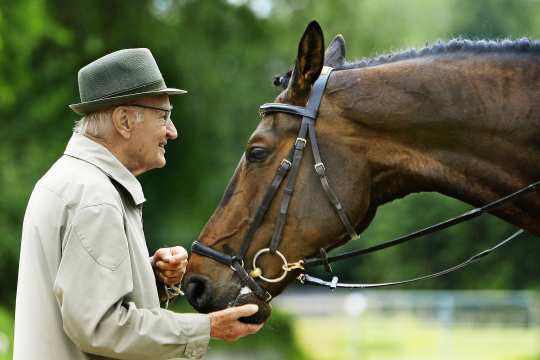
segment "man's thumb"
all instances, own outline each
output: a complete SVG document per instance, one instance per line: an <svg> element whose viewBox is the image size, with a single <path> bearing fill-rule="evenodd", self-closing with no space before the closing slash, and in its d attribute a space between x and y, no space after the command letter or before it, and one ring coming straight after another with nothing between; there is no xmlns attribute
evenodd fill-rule
<svg viewBox="0 0 540 360"><path fill-rule="evenodd" d="M245 317L255 314L258 310L259 309L258 305L254 304L246 304L236 308L235 315L236 318Z"/></svg>

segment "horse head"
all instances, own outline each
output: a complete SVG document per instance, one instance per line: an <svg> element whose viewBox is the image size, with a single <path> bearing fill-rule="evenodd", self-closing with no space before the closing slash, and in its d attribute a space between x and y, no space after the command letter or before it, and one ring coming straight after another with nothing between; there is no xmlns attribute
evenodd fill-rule
<svg viewBox="0 0 540 360"><path fill-rule="evenodd" d="M199 236L199 242L218 251L229 249L237 253L252 223L278 168L290 155L298 134L301 119L297 116L279 112L264 114L262 120L249 138L245 151L219 205ZM258 257L256 265L265 277L272 279L284 274L283 265L318 253L320 249L329 249L348 240L348 235L322 189L320 180L315 171L313 154L306 148L304 157L298 167L294 187L294 194L291 198L278 249L279 254L267 252ZM323 96L317 119L317 133L320 151L324 156L324 165L332 174L330 181L337 190L337 195L350 218L355 220L353 225L360 231L368 225L375 213L370 207L370 175L365 159L360 156L351 158L351 147L356 146L349 138L356 130L352 124L341 121L329 101ZM297 59L286 88L276 99L276 103L305 106L314 83L320 75L324 65L338 65L344 62L344 40L339 34L325 53L322 29L315 21L308 25L299 43ZM206 312L217 310L234 304L242 287L242 283L236 273L228 267L210 258L192 254L184 284L189 302L199 311ZM259 250L268 248L276 230L276 223L283 203L285 178L255 232L245 255L245 265L250 268L255 255ZM297 271L289 271L281 282L257 282L274 297L278 294L297 276ZM268 314L269 306L263 304L262 313Z"/></svg>

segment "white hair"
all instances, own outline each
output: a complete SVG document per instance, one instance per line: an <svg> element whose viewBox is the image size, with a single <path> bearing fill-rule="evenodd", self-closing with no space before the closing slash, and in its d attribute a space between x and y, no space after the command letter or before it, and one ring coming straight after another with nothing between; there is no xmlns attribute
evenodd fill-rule
<svg viewBox="0 0 540 360"><path fill-rule="evenodd" d="M73 130L75 132L83 135L87 135L98 138L103 138L107 136L112 129L112 114L115 108L91 113L85 115L80 119L75 122ZM138 110L136 112L136 122L139 122L143 120L143 112Z"/></svg>

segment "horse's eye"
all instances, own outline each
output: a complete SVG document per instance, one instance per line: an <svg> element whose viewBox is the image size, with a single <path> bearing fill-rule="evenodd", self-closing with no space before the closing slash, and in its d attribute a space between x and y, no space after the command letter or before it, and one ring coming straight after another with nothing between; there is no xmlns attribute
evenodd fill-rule
<svg viewBox="0 0 540 360"><path fill-rule="evenodd" d="M246 151L246 157L249 162L261 162L265 160L271 152L267 149L259 146L255 146L250 148Z"/></svg>

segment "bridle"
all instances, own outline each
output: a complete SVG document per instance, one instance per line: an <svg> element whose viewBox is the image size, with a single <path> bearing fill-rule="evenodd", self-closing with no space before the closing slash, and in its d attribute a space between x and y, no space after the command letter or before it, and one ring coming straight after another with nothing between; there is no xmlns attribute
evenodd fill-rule
<svg viewBox="0 0 540 360"><path fill-rule="evenodd" d="M476 217L537 189L540 180L507 196L458 216L434 225L377 245L329 257L324 249L320 248L320 256L303 259L290 264L284 255L278 250L287 218L288 210L300 164L308 141L308 135L315 163L314 168L326 195L352 241L360 238L336 194L330 185L326 173L326 168L321 158L316 134L315 123L318 111L328 79L333 69L325 66L312 87L311 92L305 107L279 103L265 103L260 108L261 115L276 112L282 112L301 117L301 123L298 135L287 157L283 159L249 226L239 250L236 254L228 245L223 245L223 251L219 251L195 241L192 245L192 252L212 259L228 266L238 275L242 284L252 290L259 299L268 302L272 297L255 279L270 283L277 283L283 281L291 271L300 272L297 278L301 283L324 286L334 289L338 287L351 288L370 288L403 284L440 276L459 269L487 255L525 232L521 229L495 245L473 256L460 264L439 272L406 280L373 284L347 284L338 282L338 277L334 276L331 281L326 281L305 273L306 268L322 265L331 273L330 263L337 261L378 251L449 227ZM252 259L252 270L248 272L244 265L244 258L277 192L287 175L288 180L283 192L283 196L273 235L269 247L258 250ZM278 257L283 263L281 276L272 278L264 277L261 268L257 266L257 259L266 252Z"/></svg>

